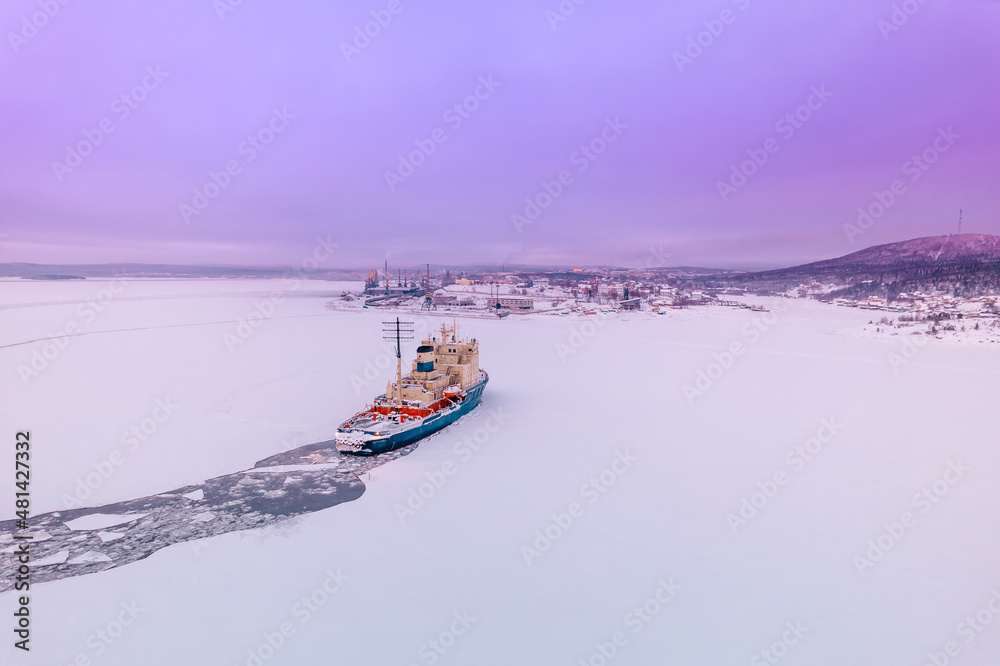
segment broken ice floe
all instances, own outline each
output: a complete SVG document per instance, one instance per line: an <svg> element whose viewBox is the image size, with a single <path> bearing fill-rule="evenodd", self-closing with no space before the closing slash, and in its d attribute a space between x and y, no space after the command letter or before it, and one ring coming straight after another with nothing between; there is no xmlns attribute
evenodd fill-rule
<svg viewBox="0 0 1000 666"><path fill-rule="evenodd" d="M62 550L57 553L40 559L34 560L33 565L37 567L61 564L65 563L67 561L69 554L69 550Z"/></svg>
<svg viewBox="0 0 1000 666"><path fill-rule="evenodd" d="M72 530L91 530L112 527L135 521L146 516L148 514L142 513L123 515L94 513L71 520L64 523L66 527Z"/></svg>
<svg viewBox="0 0 1000 666"><path fill-rule="evenodd" d="M108 562L112 561L111 558L104 554L94 551L88 551L68 561L69 564L82 564L96 562Z"/></svg>
<svg viewBox="0 0 1000 666"><path fill-rule="evenodd" d="M376 457L340 456L331 440L276 454L258 463L256 468L209 479L200 484L100 507L67 510L33 516L31 520L36 547L31 550L34 564L42 563L33 576L33 582L46 582L96 572L138 561L165 547L230 532L265 529L262 534L290 535L285 520L359 498L366 488L362 479L374 468L402 457L416 448L416 444ZM10 557L0 557L0 593L13 589L16 564ZM18 527L15 520L0 521L0 540L4 547L11 546Z"/></svg>

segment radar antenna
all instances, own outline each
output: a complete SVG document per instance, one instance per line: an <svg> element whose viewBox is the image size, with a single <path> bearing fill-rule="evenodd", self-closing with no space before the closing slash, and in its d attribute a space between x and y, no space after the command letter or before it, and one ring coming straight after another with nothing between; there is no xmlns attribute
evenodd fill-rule
<svg viewBox="0 0 1000 666"><path fill-rule="evenodd" d="M403 322L397 317L395 322L383 322L383 336L386 341L395 342L397 362L396 383L396 396L397 404L399 408L403 407L401 376L401 341L411 341L414 337L414 322ZM386 397L387 401L391 398L388 394Z"/></svg>

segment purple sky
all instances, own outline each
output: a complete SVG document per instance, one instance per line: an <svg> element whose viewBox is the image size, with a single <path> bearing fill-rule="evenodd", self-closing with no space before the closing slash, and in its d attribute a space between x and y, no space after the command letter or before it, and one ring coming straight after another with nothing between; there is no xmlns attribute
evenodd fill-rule
<svg viewBox="0 0 1000 666"><path fill-rule="evenodd" d="M961 207L968 232L1000 233L1000 2L993 0L928 0L897 30L886 32L894 7L888 0L776 3L759 0L674 2L588 0L556 24L559 0L344 2L246 0L219 18L220 0L177 0L167 3L71 0L47 20L26 29L40 2L9 0L0 10L3 149L0 153L0 261L71 263L131 262L291 264L310 254L319 235L341 245L330 266L438 263L677 264L748 267L783 265L837 256L869 245L954 231ZM849 240L845 227L897 178L906 189L864 233ZM778 150L724 202L717 185L771 137ZM390 188L385 174L438 128L444 139L413 173ZM536 219L518 229L511 219L565 169L572 179ZM348 61L341 45L389 5L402 10ZM775 123L807 101L814 86L833 93L791 137ZM232 160L240 172L196 215L180 210ZM950 128L958 137L916 181L904 163L932 147L940 129ZM698 57L678 67L675 56L726 9L729 21ZM103 121L114 130L72 169L66 168L67 146L76 146ZM252 160L247 137L267 128L276 108L294 114ZM609 118L625 125L592 161L574 152L599 137ZM459 124L444 112L476 93L483 97ZM145 80L149 90L139 89L131 110L120 100ZM480 77L500 84L490 93ZM166 73L158 82L146 67Z"/></svg>

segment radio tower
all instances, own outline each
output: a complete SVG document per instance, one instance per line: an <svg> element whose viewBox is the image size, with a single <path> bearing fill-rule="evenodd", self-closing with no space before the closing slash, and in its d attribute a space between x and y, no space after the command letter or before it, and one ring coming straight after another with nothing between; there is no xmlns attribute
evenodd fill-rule
<svg viewBox="0 0 1000 666"><path fill-rule="evenodd" d="M960 215L958 225L958 235L962 235L962 211L960 208Z"/></svg>

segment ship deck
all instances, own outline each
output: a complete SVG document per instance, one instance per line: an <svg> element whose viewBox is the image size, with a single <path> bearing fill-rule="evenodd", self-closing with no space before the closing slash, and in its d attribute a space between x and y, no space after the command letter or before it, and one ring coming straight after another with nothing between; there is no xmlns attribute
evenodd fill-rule
<svg viewBox="0 0 1000 666"><path fill-rule="evenodd" d="M358 430L379 436L390 435L409 429L431 416L451 409L461 404L465 396L465 392L448 393L446 388L446 395L433 403L417 407L407 405L401 409L378 401L342 424L339 429L344 430ZM485 382L489 376L480 369L480 383Z"/></svg>
<svg viewBox="0 0 1000 666"><path fill-rule="evenodd" d="M426 407L405 407L401 410L382 404L377 404L359 413L341 425L341 429L361 430L375 434L388 435L411 428L425 419L460 403L460 401L444 398Z"/></svg>

